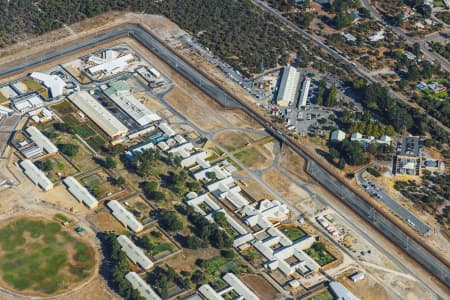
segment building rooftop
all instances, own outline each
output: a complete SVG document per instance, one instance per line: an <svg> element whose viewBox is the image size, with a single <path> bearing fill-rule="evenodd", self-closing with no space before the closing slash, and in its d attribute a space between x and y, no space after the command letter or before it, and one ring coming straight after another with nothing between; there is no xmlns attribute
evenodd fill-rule
<svg viewBox="0 0 450 300"><path fill-rule="evenodd" d="M123 224L130 229L135 232L138 232L143 230L143 225L136 219L134 215L122 206L119 202L115 200L112 200L107 203L107 206L112 210L112 214Z"/></svg>
<svg viewBox="0 0 450 300"><path fill-rule="evenodd" d="M120 235L117 239L117 240L121 246L122 250L126 253L128 257L133 263L137 264L142 268L145 270L149 269L153 266L153 262L145 255L144 251L136 246L128 237L124 235Z"/></svg>
<svg viewBox="0 0 450 300"><path fill-rule="evenodd" d="M37 145L48 153L54 153L58 152L58 148L39 130L35 127L31 126L26 129L26 131L30 136L31 138Z"/></svg>
<svg viewBox="0 0 450 300"><path fill-rule="evenodd" d="M296 101L298 94L300 79L300 74L296 68L291 66L288 66L284 69L276 99L277 104L281 106L288 106L289 104L294 105Z"/></svg>
<svg viewBox="0 0 450 300"><path fill-rule="evenodd" d="M64 88L66 84L62 78L56 75L51 75L43 73L38 72L34 72L30 74L30 77L35 79L43 83L49 90L52 97L58 97L63 95Z"/></svg>
<svg viewBox="0 0 450 300"><path fill-rule="evenodd" d="M90 208L94 208L98 206L98 202L96 198L83 186L73 177L71 176L67 176L63 181L66 185L67 186L70 193L79 201L83 203L88 207Z"/></svg>
<svg viewBox="0 0 450 300"><path fill-rule="evenodd" d="M41 170L37 168L37 167L34 163L27 159L20 161L21 166L24 170L25 175L35 184L40 186L43 190L47 191L52 189L53 188L53 184Z"/></svg>
<svg viewBox="0 0 450 300"><path fill-rule="evenodd" d="M158 115L148 108L137 99L134 96L131 92L128 83L125 81L121 80L110 84L110 87L103 92L108 96L122 109L141 126L144 126L150 123L157 121L161 119Z"/></svg>
<svg viewBox="0 0 450 300"><path fill-rule="evenodd" d="M404 137L402 140L399 151L398 150L398 155L415 157L419 156L420 152L419 138L417 137Z"/></svg>
<svg viewBox="0 0 450 300"><path fill-rule="evenodd" d="M161 299L158 295L138 274L134 272L130 272L125 275L125 277L131 284L133 288L139 291L139 293L144 299L149 300L161 300Z"/></svg>
<svg viewBox="0 0 450 300"><path fill-rule="evenodd" d="M128 131L127 127L120 122L117 118L86 91L81 91L73 94L68 97L73 103L105 132L112 138L125 135Z"/></svg>
<svg viewBox="0 0 450 300"><path fill-rule="evenodd" d="M338 300L359 300L359 298L355 296L344 286L340 283L335 281L331 282L330 282L329 286L332 294L333 294L335 298L333 299Z"/></svg>

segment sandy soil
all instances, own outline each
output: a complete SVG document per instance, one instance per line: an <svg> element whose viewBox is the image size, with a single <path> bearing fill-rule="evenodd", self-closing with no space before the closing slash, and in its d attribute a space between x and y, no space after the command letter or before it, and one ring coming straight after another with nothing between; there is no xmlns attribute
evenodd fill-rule
<svg viewBox="0 0 450 300"><path fill-rule="evenodd" d="M285 170L300 180L306 182L312 179L304 172L305 164L305 159L297 154L289 147L283 146L281 150L280 162L280 166Z"/></svg>
<svg viewBox="0 0 450 300"><path fill-rule="evenodd" d="M242 281L251 289L252 289L261 300L271 300L276 299L280 296L278 292L264 279L261 276L252 274L245 274L240 276L239 276Z"/></svg>
<svg viewBox="0 0 450 300"><path fill-rule="evenodd" d="M343 276L337 280L340 282L356 296L363 300L375 300L384 299L382 300L395 299L390 295L388 294L384 287L379 284L367 275L363 280L356 282L352 282L347 276ZM354 272L350 272L345 274L349 276Z"/></svg>
<svg viewBox="0 0 450 300"><path fill-rule="evenodd" d="M272 186L287 200L292 204L299 203L297 202L309 198L309 194L307 192L296 185L278 171L273 169L264 173L263 180Z"/></svg>

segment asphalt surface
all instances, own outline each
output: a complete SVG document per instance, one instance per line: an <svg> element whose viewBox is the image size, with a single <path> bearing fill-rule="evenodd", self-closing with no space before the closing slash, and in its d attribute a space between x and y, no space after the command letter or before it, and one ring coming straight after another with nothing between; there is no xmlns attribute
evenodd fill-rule
<svg viewBox="0 0 450 300"><path fill-rule="evenodd" d="M241 104L229 94L213 83L198 71L178 57L148 32L136 25L130 24L121 28L94 37L88 41L81 42L75 46L49 54L38 59L31 60L10 68L0 71L0 76L5 76L19 71L23 71L29 68L51 60L95 45L99 43L125 36L131 36L135 38L143 45L177 70L200 89L224 106L231 108L240 108L261 124L273 136L293 149L296 153L310 160L310 174L321 184L328 189L397 245L408 253L414 259L422 265L443 282L450 288L450 269L429 252L409 237L385 217L381 215L371 206L341 183L328 172L317 164L292 141L258 114L249 108Z"/></svg>
<svg viewBox="0 0 450 300"><path fill-rule="evenodd" d="M403 206L393 199L386 193L381 189L378 188L375 192L382 196L376 199L380 201L387 207L395 214L405 221L414 229L418 231L423 235L425 235L431 231L431 228L407 209ZM357 173L357 178L360 183L369 186L368 182L363 178L363 174L365 170Z"/></svg>

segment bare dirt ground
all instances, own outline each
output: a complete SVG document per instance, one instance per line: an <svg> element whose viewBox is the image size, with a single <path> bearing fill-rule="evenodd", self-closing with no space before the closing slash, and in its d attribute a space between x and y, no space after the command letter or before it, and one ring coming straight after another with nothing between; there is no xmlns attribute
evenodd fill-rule
<svg viewBox="0 0 450 300"><path fill-rule="evenodd" d="M308 193L293 183L287 178L278 171L273 169L272 169L264 173L263 180L272 186L287 200L294 205L300 201L307 199L310 197Z"/></svg>
<svg viewBox="0 0 450 300"><path fill-rule="evenodd" d="M337 280L344 285L348 289L356 296L363 300L375 300L384 299L382 300L395 299L387 293L383 286L378 283L368 276L366 276L363 280L356 282L352 282L347 276L351 275L354 272L348 272L342 277Z"/></svg>
<svg viewBox="0 0 450 300"><path fill-rule="evenodd" d="M306 182L312 179L304 172L305 166L305 159L294 152L291 148L283 146L281 150L280 161L280 166L285 170L300 180Z"/></svg>
<svg viewBox="0 0 450 300"><path fill-rule="evenodd" d="M252 274L246 274L239 276L240 278L249 288L255 292L258 297L262 300L271 300L276 299L280 296L278 292L264 279L261 276Z"/></svg>
<svg viewBox="0 0 450 300"><path fill-rule="evenodd" d="M122 233L126 231L126 230L118 220L113 216L106 208L91 217L92 222L96 224L96 225L100 231L113 231L117 233Z"/></svg>

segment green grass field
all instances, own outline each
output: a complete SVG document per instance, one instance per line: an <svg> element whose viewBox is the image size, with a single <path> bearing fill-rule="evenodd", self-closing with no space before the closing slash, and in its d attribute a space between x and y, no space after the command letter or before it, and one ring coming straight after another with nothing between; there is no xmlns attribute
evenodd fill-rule
<svg viewBox="0 0 450 300"><path fill-rule="evenodd" d="M319 250L318 244L314 244L312 247L304 251L312 258L321 266L323 266L335 260L335 259L328 251L324 250Z"/></svg>
<svg viewBox="0 0 450 300"><path fill-rule="evenodd" d="M73 283L77 282L87 277L94 266L95 262L92 248L79 240L68 232L63 230L58 223L21 218L13 221L0 229L0 274L5 282L17 290L32 290L49 294L68 287Z"/></svg>
<svg viewBox="0 0 450 300"><path fill-rule="evenodd" d="M300 228L296 227L283 227L282 229L281 227L281 232L283 232L290 240L295 241L299 239L305 235L305 231L304 233Z"/></svg>
<svg viewBox="0 0 450 300"><path fill-rule="evenodd" d="M308 300L333 300L334 298L331 293L327 290L325 290L311 296L305 299Z"/></svg>
<svg viewBox="0 0 450 300"><path fill-rule="evenodd" d="M87 138L96 135L96 132L89 126L85 124L82 124L74 129L75 132L83 138Z"/></svg>
<svg viewBox="0 0 450 300"><path fill-rule="evenodd" d="M74 110L74 109L69 102L65 101L62 102L56 105L52 106L52 108L60 114L65 115L63 114L68 114L75 111Z"/></svg>

